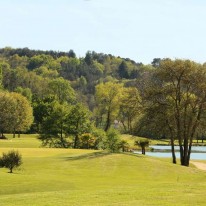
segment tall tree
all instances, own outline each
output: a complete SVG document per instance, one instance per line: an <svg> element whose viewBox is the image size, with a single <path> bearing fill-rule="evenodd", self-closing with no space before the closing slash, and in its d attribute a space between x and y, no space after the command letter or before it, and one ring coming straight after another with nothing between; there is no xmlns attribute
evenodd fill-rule
<svg viewBox="0 0 206 206"><path fill-rule="evenodd" d="M128 87L123 89L123 93L120 104L119 118L124 128L125 132L129 132L131 135L133 132L133 126L134 122L138 117L138 115L140 115L142 107L141 102L141 98L138 90L134 87Z"/></svg>
<svg viewBox="0 0 206 206"><path fill-rule="evenodd" d="M44 111L47 115L43 117L43 120L41 120L40 139L41 139L44 146L55 147L60 147L65 148L69 146L69 145L66 139L68 136L67 129L68 125L67 118L70 110L70 106L67 103L61 104L57 101L52 101L49 106L44 104Z"/></svg>
<svg viewBox="0 0 206 206"><path fill-rule="evenodd" d="M97 104L97 110L99 114L100 119L101 118L104 116L105 116L106 122L105 120L105 125L104 130L107 131L110 127L112 123L118 115L120 104L121 95L122 95L123 86L124 85L111 82L108 82L104 84L102 83L96 86L96 91L95 95Z"/></svg>
<svg viewBox="0 0 206 206"><path fill-rule="evenodd" d="M160 108L165 108L160 110L164 114L165 118L162 119L167 126L172 138L171 141L173 147L174 145L174 138L177 138L179 144L181 165L189 166L192 143L201 120L204 118L203 114L206 110L206 77L205 68L201 65L191 61L187 60L178 60L173 61L169 59L161 60L160 66L156 72L155 83L151 88L149 94L149 98L151 101L150 107L158 106ZM161 124L158 121L157 124Z"/></svg>
<svg viewBox="0 0 206 206"><path fill-rule="evenodd" d="M73 146L74 148L78 148L79 146L79 139L81 135L85 133L89 133L91 129L91 125L90 116L91 115L89 111L86 107L81 104L77 104L72 107L68 116L67 117L67 123L68 127L67 128L67 132L68 134L73 136L74 138L74 142Z"/></svg>

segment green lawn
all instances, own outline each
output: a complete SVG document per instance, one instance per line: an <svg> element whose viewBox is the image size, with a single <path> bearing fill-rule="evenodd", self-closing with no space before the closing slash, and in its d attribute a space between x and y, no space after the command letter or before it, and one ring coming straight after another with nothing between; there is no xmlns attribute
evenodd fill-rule
<svg viewBox="0 0 206 206"><path fill-rule="evenodd" d="M97 205L116 205L114 206L138 205L142 206L147 205L174 205L206 205L205 193L206 189L206 172L200 171L192 167L190 168L174 165L165 160L138 155L128 154L109 154L105 152L88 150L58 149L41 148L40 142L33 136L24 135L20 138L15 138L9 143L4 142L10 140L0 140L0 153L16 147L22 155L24 163L19 170L15 170L13 174L8 173L7 169L0 169L0 205L5 206L49 206L86 205L90 206Z"/></svg>

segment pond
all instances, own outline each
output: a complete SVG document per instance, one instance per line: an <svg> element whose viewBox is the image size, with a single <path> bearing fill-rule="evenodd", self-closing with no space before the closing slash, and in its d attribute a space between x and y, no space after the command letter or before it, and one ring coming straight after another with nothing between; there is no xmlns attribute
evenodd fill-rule
<svg viewBox="0 0 206 206"><path fill-rule="evenodd" d="M146 155L156 157L163 157L168 158L172 157L171 148L171 146L163 146L157 145L153 145L149 147L154 149L154 151L152 152L146 152ZM206 160L206 146L194 146L193 148L192 146L191 160ZM176 157L178 158L180 157L179 150L178 152L179 148L178 146L175 146L176 153ZM141 154L141 152L140 151L136 151L133 153L137 153Z"/></svg>

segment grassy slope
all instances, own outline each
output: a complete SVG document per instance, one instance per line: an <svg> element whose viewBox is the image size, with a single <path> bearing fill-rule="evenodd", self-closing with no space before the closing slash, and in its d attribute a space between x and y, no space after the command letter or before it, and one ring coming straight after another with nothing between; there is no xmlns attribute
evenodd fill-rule
<svg viewBox="0 0 206 206"><path fill-rule="evenodd" d="M182 167L178 165L174 165L160 159L155 158L123 154L114 154L100 153L96 151L88 150L56 149L38 148L41 144L33 137L27 137L25 136L19 139L12 139L12 143L6 142L10 140L0 140L0 153L16 146L23 146L17 149L22 153L24 163L20 170L16 170L14 174L7 173L7 169L0 169L0 204L5 206L9 205L22 206L31 205L45 206L84 205L165 205L205 205L206 173L193 168ZM31 144L33 148L29 148L29 139Z"/></svg>

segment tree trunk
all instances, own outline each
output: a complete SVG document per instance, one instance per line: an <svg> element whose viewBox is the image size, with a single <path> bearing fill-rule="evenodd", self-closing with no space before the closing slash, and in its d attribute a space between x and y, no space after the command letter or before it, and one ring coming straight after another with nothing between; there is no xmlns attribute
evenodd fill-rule
<svg viewBox="0 0 206 206"><path fill-rule="evenodd" d="M171 125L170 125L168 120L166 120L166 122L169 128L171 137L170 140L171 138L171 147L172 155L173 163L176 164L176 158L174 146L174 138L173 131Z"/></svg>
<svg viewBox="0 0 206 206"><path fill-rule="evenodd" d="M107 114L107 118L105 130L106 132L109 128L111 123L110 114L110 109L109 109Z"/></svg>
<svg viewBox="0 0 206 206"><path fill-rule="evenodd" d="M76 133L74 141L74 148L77 148L78 142L78 135Z"/></svg>
<svg viewBox="0 0 206 206"><path fill-rule="evenodd" d="M16 134L14 133L16 133L14 129L13 133L13 137L14 139Z"/></svg>
<svg viewBox="0 0 206 206"><path fill-rule="evenodd" d="M172 155L173 163L176 164L176 158L174 146L174 140L175 139L171 138L171 147Z"/></svg>
<svg viewBox="0 0 206 206"><path fill-rule="evenodd" d="M142 147L142 154L145 155L145 147Z"/></svg>

